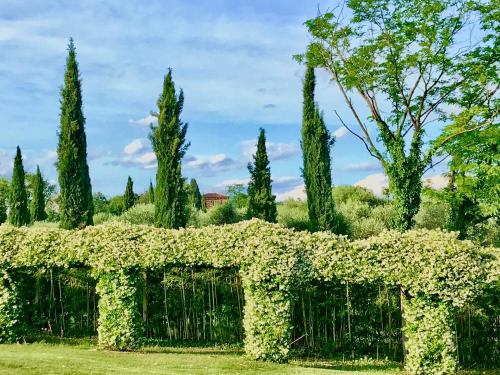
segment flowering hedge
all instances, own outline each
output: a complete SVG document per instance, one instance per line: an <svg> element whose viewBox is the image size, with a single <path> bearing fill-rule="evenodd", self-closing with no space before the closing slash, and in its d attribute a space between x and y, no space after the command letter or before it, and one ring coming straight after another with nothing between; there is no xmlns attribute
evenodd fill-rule
<svg viewBox="0 0 500 375"><path fill-rule="evenodd" d="M112 223L74 231L54 229L0 226L0 342L19 338L20 302L16 295L18 284L10 282L12 273L20 268L89 267L98 281L99 305L99 345L104 348L123 350L139 346L142 336L142 324L137 304L138 278L142 269L161 269L167 265L237 267L240 271L245 293L245 349L253 358L277 361L287 360L291 337L291 307L297 287L313 279L337 279L355 282L381 281L391 285L400 286L405 297L404 311L407 356L406 367L412 374L444 374L454 371L456 364L451 318L451 312L471 300L485 283L499 283L498 249L475 249L471 242L457 240L453 233L422 230L404 233L388 232L366 240L350 242L345 237L324 233L295 232L274 224L252 220L231 225L195 229L165 230L147 226Z"/></svg>

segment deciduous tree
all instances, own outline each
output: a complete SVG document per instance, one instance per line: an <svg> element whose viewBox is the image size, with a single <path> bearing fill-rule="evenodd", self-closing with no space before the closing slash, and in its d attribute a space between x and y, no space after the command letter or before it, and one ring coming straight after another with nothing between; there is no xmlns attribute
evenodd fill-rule
<svg viewBox="0 0 500 375"><path fill-rule="evenodd" d="M358 130L347 121L339 118L347 129L362 141L370 155L378 159L389 179L389 185L397 212L393 225L400 230L406 230L414 226L414 217L419 208L422 185L421 179L425 171L437 162L433 157L439 148L454 137L456 133L426 146L425 134L431 125L448 120L451 114L449 103L456 92L470 81L471 70L467 68L471 54L483 54L481 47L498 51L492 39L486 40L476 37L483 33L468 33L475 27L481 27L490 19L499 19L492 2L437 0L403 1L396 0L348 0L349 16L344 15L341 8L320 15L306 22L312 40L305 54L297 56L298 61L307 61L328 71L351 113ZM487 3L486 8L481 10L480 3ZM459 133L472 131L472 127Z"/></svg>

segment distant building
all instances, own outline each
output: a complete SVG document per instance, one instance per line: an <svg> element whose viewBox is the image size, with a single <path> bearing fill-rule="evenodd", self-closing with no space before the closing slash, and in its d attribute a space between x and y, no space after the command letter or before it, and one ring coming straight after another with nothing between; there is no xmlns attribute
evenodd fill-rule
<svg viewBox="0 0 500 375"><path fill-rule="evenodd" d="M203 195L203 204L206 209L208 209L218 204L223 204L227 202L228 200L228 196L216 193L208 193Z"/></svg>

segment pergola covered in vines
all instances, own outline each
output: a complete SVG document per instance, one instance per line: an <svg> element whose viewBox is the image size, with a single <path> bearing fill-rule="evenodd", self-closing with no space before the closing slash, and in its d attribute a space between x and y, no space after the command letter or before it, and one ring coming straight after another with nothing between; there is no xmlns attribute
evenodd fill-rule
<svg viewBox="0 0 500 375"><path fill-rule="evenodd" d="M322 232L316 233L297 232L257 220L232 225L194 229L167 230L144 226L113 223L72 231L42 228L15 228L3 225L0 230L0 342L20 340L21 335L23 301L18 292L24 279L14 275L42 268L63 267L89 267L97 282L99 316L98 341L101 348L115 350L132 349L140 345L143 331L137 296L140 274L146 270L159 270L168 265L179 266L237 267L241 276L245 298L244 315L245 351L254 358L281 362L287 360L291 343L291 306L299 287L313 280L339 280L347 282L380 282L400 287L402 292L406 360L405 365L408 371L415 374L452 373L457 368L456 351L452 320L453 310L472 300L485 284L499 283L499 268L497 249L479 249L470 242L457 240L455 234L439 231L386 232L366 240L350 241L344 237Z"/></svg>

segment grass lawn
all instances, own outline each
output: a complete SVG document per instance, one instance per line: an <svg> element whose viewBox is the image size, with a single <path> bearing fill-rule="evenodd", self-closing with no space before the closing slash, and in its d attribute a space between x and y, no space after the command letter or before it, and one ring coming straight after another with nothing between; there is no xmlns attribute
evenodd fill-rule
<svg viewBox="0 0 500 375"><path fill-rule="evenodd" d="M403 374L397 366L392 364L368 362L327 362L295 361L283 365L253 361L246 358L240 352L207 348L148 348L140 352L120 352L98 351L94 345L82 344L73 345L61 344L36 343L19 345L0 345L0 374L191 374L295 374L299 375L316 374L344 375L371 374Z"/></svg>

